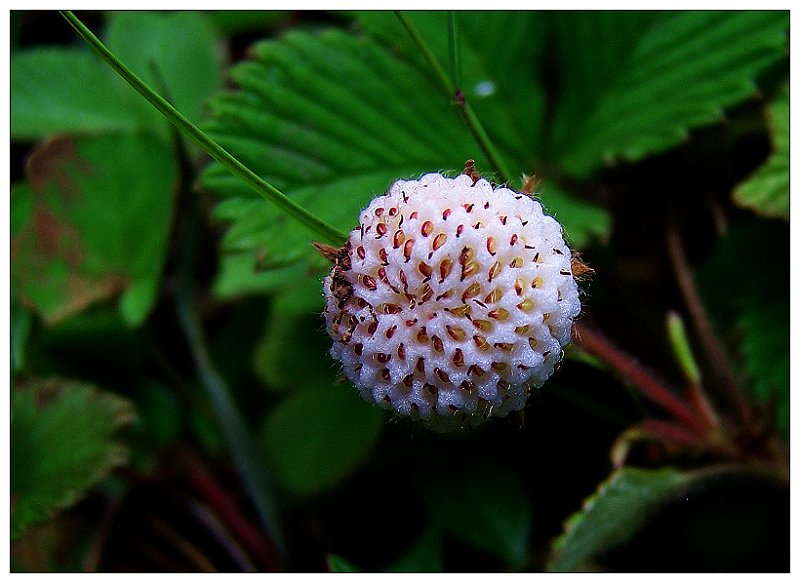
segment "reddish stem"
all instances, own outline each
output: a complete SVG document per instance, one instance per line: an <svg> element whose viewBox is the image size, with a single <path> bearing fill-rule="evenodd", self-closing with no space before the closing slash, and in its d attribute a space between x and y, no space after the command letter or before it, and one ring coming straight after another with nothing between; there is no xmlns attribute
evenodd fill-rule
<svg viewBox="0 0 800 583"><path fill-rule="evenodd" d="M192 483L206 501L216 510L245 549L266 569L275 572L280 570L280 562L274 547L258 528L241 513L229 495L217 482L211 473L206 470L198 460L192 463L189 475Z"/></svg>
<svg viewBox="0 0 800 583"><path fill-rule="evenodd" d="M576 323L573 328L573 338L582 348L610 366L643 395L666 410L674 417L682 422L686 427L699 436L706 436L709 428L697 415L632 357L618 348L598 331L589 327L582 323Z"/></svg>
<svg viewBox="0 0 800 583"><path fill-rule="evenodd" d="M668 250L677 282L684 299L697 335L717 375L723 384L737 408L741 419L746 426L752 420L752 411L745 397L744 392L726 352L718 340L701 300L695 284L693 275L687 260L681 239L675 226L672 222L667 226L666 237Z"/></svg>
<svg viewBox="0 0 800 583"><path fill-rule="evenodd" d="M697 445L697 436L686 430L685 426L680 425L673 422L654 419L645 419L640 426L641 430L663 441L686 447L692 447Z"/></svg>

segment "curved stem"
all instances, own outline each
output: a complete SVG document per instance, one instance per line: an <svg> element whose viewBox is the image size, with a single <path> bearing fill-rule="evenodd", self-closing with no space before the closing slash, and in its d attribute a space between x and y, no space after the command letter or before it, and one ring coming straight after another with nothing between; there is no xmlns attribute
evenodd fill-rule
<svg viewBox="0 0 800 583"><path fill-rule="evenodd" d="M738 410L739 416L743 423L748 424L752 418L751 408L745 397L744 392L726 352L717 338L701 300L690 268L684 250L683 245L674 222L670 222L667 227L667 247L675 276L693 323L697 335L707 356Z"/></svg>
<svg viewBox="0 0 800 583"><path fill-rule="evenodd" d="M425 59L431 67L442 89L448 98L452 100L465 124L492 167L498 175L500 182L508 183L511 175L507 170L497 150L477 117L467 102L461 90L455 85L414 24L406 15L399 11L394 11L397 17Z"/></svg>
<svg viewBox="0 0 800 583"><path fill-rule="evenodd" d="M205 389L212 404L231 454L239 470L243 482L256 508L262 523L281 554L285 550L279 522L278 510L274 501L273 487L262 458L233 399L228 386L216 369L211 359L197 313L190 289L183 285L178 297L177 308L179 319L193 356L200 380Z"/></svg>
<svg viewBox="0 0 800 583"><path fill-rule="evenodd" d="M156 93L124 64L70 11L61 11L62 15L95 52L99 54L118 74L181 131L195 142L201 148L265 199L302 224L322 239L334 245L341 245L346 241L346 236L330 225L312 214L290 199L280 191L253 172L186 118L166 100Z"/></svg>
<svg viewBox="0 0 800 583"><path fill-rule="evenodd" d="M575 323L573 330L573 338L584 350L597 357L619 373L621 377L632 385L643 395L666 410L693 432L699 436L707 436L709 426L667 388L630 356L615 346L598 331L580 323Z"/></svg>

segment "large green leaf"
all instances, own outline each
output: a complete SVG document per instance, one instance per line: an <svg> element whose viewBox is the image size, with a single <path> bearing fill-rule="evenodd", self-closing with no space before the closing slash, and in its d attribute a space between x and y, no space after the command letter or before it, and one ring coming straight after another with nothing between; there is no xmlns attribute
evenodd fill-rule
<svg viewBox="0 0 800 583"><path fill-rule="evenodd" d="M659 470L649 470L633 468L621 468L599 487L598 491L585 501L582 509L567 520L564 532L555 543L554 551L549 568L554 571L578 571L586 561L629 540L654 512L663 504L680 493L689 483L689 477L671 468L663 468Z"/></svg>
<svg viewBox="0 0 800 583"><path fill-rule="evenodd" d="M652 22L666 16L664 12L615 10L611 11L558 11L551 13L559 66L556 72L558 100L548 138L548 152L558 164L558 158L569 151L587 120L587 114L593 111L598 102L618 78L625 67L636 44Z"/></svg>
<svg viewBox="0 0 800 583"><path fill-rule="evenodd" d="M772 137L773 153L746 181L737 186L733 194L734 201L742 207L750 208L758 214L783 218L788 220L789 215L789 90L788 84L768 109L768 121Z"/></svg>
<svg viewBox="0 0 800 583"><path fill-rule="evenodd" d="M204 13L220 34L227 36L240 35L244 33L263 32L269 31L291 23L293 16L292 11L268 10L215 10Z"/></svg>
<svg viewBox="0 0 800 583"><path fill-rule="evenodd" d="M21 536L26 528L47 520L53 513L74 503L115 466L123 462L126 456L125 449L113 437L118 428L132 419L133 411L129 402L112 394L73 382L53 381L44 382L18 389L13 393L11 407L11 465L10 478L11 500L11 536L15 539Z"/></svg>
<svg viewBox="0 0 800 583"><path fill-rule="evenodd" d="M177 168L172 152L162 140L150 134L119 133L73 139L61 138L47 142L31 156L28 166L28 183L14 188L11 202L18 225L13 241L12 278L20 299L31 305L49 322L55 322L93 303L124 291L119 309L129 325L137 324L145 318L155 300L167 246Z"/></svg>
<svg viewBox="0 0 800 583"><path fill-rule="evenodd" d="M515 181L525 172L534 173L532 165L541 151L540 137L545 105L544 87L539 82L542 49L546 39L547 17L546 13L501 11L467 11L455 13L458 72L452 72L448 29L450 14L445 11L409 11L403 13L416 27L440 62L451 76L455 73L461 90L492 139L501 149ZM396 15L385 11L361 11L353 14L363 28L393 50L399 52L427 76L432 77L429 66ZM440 99L453 98L440 95Z"/></svg>
<svg viewBox="0 0 800 583"><path fill-rule="evenodd" d="M359 211L376 195L383 193L396 178L414 178L424 173L439 170L459 172L467 158L476 158L480 170L490 171L454 110L425 70L369 39L331 30L315 34L293 31L280 40L258 43L252 52L256 59L239 64L230 72L240 91L217 96L211 103L215 117L206 130L247 165L307 209L346 233L357 224ZM281 278L269 276L268 268L284 266L314 256L308 231L264 202L217 163L204 172L202 183L226 197L215 211L216 218L232 224L223 241L223 270L215 290L226 295L272 289ZM572 217L566 204L562 219L569 225Z"/></svg>
<svg viewBox="0 0 800 583"><path fill-rule="evenodd" d="M525 566L531 527L531 506L520 480L508 467L491 458L479 456L471 459L468 467L446 464L421 476L419 490L430 512L433 524L442 530L516 567Z"/></svg>
<svg viewBox="0 0 800 583"><path fill-rule="evenodd" d="M354 470L371 453L379 438L385 419L383 412L375 407L366 407L352 387L340 386L306 389L296 392L279 404L268 416L261 431L260 442L270 469L285 488L300 496L311 495L336 485Z"/></svg>
<svg viewBox="0 0 800 583"><path fill-rule="evenodd" d="M221 81L220 54L215 45L216 41L214 30L206 16L202 13L182 11L172 12L116 11L109 13L109 22L106 34L106 43L110 50L143 80L166 98L192 122L197 123L203 118L205 102L211 94L219 88Z"/></svg>
<svg viewBox="0 0 800 583"><path fill-rule="evenodd" d="M11 61L11 134L14 139L39 139L54 133L67 132L94 133L111 130L130 130L159 123L157 114L119 79L112 70L93 54L85 50L60 48L37 48L13 54Z"/></svg>
<svg viewBox="0 0 800 583"><path fill-rule="evenodd" d="M754 94L756 76L786 53L788 12L746 11L706 12L692 11L670 14L646 29L636 43L627 60L617 64L610 74L613 81L597 98L585 122L560 149L562 165L577 175L586 175L602 163L620 158L634 161L673 146L686 138L690 129L722 119L724 109Z"/></svg>

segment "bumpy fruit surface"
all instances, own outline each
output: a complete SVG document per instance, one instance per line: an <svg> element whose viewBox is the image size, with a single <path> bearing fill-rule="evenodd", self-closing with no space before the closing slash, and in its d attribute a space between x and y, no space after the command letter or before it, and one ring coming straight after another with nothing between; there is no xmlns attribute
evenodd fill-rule
<svg viewBox="0 0 800 583"><path fill-rule="evenodd" d="M542 211L541 205L530 197L465 175L452 178L430 173L418 180L397 181L385 195L376 197L360 215L360 225L351 231L346 246L338 252L332 272L324 281L326 328L334 341L331 353L365 400L440 430L477 424L491 417L502 417L525 406L530 386L540 387L551 374L571 336L572 321L580 313L579 291L571 270L571 253L564 241L560 224Z"/></svg>

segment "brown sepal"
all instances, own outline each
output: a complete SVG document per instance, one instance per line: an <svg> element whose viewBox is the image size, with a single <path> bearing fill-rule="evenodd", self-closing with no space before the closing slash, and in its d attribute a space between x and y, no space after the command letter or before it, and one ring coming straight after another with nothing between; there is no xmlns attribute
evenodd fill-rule
<svg viewBox="0 0 800 583"><path fill-rule="evenodd" d="M528 195L533 196L541 184L541 180L537 177L535 175L531 176L523 173L523 183L520 192Z"/></svg>
<svg viewBox="0 0 800 583"><path fill-rule="evenodd" d="M475 160L470 159L465 162L464 169L462 173L463 174L468 176L472 179L473 185L481 178L477 172L475 166Z"/></svg>
<svg viewBox="0 0 800 583"><path fill-rule="evenodd" d="M571 264L572 273L575 280L581 282L590 280L595 273L595 270L591 268L588 264L582 261L580 257L580 252L574 250L573 253Z"/></svg>
<svg viewBox="0 0 800 583"><path fill-rule="evenodd" d="M347 255L347 250L346 246L336 247L322 243L312 242L312 244L319 253L327 260L334 265L340 265Z"/></svg>

